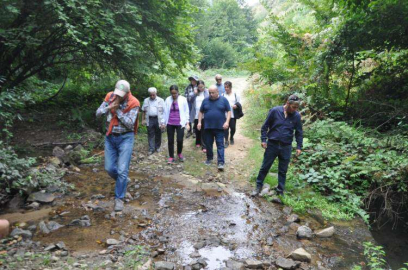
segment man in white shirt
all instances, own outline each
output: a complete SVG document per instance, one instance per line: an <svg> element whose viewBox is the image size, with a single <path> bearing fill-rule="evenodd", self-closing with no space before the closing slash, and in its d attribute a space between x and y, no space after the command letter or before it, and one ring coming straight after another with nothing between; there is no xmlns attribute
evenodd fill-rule
<svg viewBox="0 0 408 270"><path fill-rule="evenodd" d="M142 108L143 114L143 124L147 126L148 131L149 155L153 154L155 151L160 152L161 143L162 137L162 131L165 127L165 123L163 115L164 111L164 100L157 96L157 90L155 87L151 87L148 89L149 97L144 100Z"/></svg>

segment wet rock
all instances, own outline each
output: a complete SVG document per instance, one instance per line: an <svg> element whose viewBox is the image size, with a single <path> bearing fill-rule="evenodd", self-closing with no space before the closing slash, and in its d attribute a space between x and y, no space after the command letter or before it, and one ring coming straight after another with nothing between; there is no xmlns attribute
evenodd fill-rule
<svg viewBox="0 0 408 270"><path fill-rule="evenodd" d="M287 221L292 223L295 222L300 222L300 219L298 215L294 214L290 215L287 219Z"/></svg>
<svg viewBox="0 0 408 270"><path fill-rule="evenodd" d="M28 201L32 202L37 201L35 202L46 203L50 203L54 201L55 200L55 196L53 194L42 192L36 192L29 195Z"/></svg>
<svg viewBox="0 0 408 270"><path fill-rule="evenodd" d="M290 270L291 269L296 269L299 264L300 263L297 263L291 259L286 259L282 257L280 257L276 260L275 265L279 267L286 270L286 269Z"/></svg>
<svg viewBox="0 0 408 270"><path fill-rule="evenodd" d="M194 270L199 270L204 268L208 265L206 261L203 259L198 259L198 260L191 263L191 268Z"/></svg>
<svg viewBox="0 0 408 270"><path fill-rule="evenodd" d="M91 222L89 216L87 215L82 216L80 219L78 219L72 220L70 224L68 225L71 226L76 226L85 227L89 227L91 226Z"/></svg>
<svg viewBox="0 0 408 270"><path fill-rule="evenodd" d="M197 252L194 252L190 254L190 257L193 258L198 258L202 256Z"/></svg>
<svg viewBox="0 0 408 270"><path fill-rule="evenodd" d="M37 226L36 225L32 225L27 228L27 229L32 232L35 232L37 228Z"/></svg>
<svg viewBox="0 0 408 270"><path fill-rule="evenodd" d="M298 248L300 249L297 249L290 254L289 257L295 260L305 262L310 262L311 260L311 255L302 248Z"/></svg>
<svg viewBox="0 0 408 270"><path fill-rule="evenodd" d="M175 264L171 262L161 261L159 261L155 263L155 270L174 270L175 268Z"/></svg>
<svg viewBox="0 0 408 270"><path fill-rule="evenodd" d="M37 209L41 206L40 205L38 202L34 202L32 203L28 205L27 204L27 208L32 209Z"/></svg>
<svg viewBox="0 0 408 270"><path fill-rule="evenodd" d="M195 249L200 249L206 246L206 242L205 241L201 241L199 242L193 246Z"/></svg>
<svg viewBox="0 0 408 270"><path fill-rule="evenodd" d="M93 200L94 199L99 199L97 200L101 199L104 199L105 197L105 196L101 194L98 194L94 195L90 198Z"/></svg>
<svg viewBox="0 0 408 270"><path fill-rule="evenodd" d="M115 239L107 239L106 243L110 246L111 245L116 245L120 244L120 241L119 241Z"/></svg>
<svg viewBox="0 0 408 270"><path fill-rule="evenodd" d="M50 231L44 221L41 221L39 224L39 228L41 232L45 234L49 234L50 232Z"/></svg>
<svg viewBox="0 0 408 270"><path fill-rule="evenodd" d="M250 259L245 261L246 267L250 269L263 269L263 264L262 262L257 260L252 260Z"/></svg>
<svg viewBox="0 0 408 270"><path fill-rule="evenodd" d="M313 234L312 230L308 227L306 226L300 226L297 231L296 234L298 239L311 239Z"/></svg>
<svg viewBox="0 0 408 270"><path fill-rule="evenodd" d="M333 236L333 235L335 231L335 230L333 226L330 227L322 230L321 230L315 233L316 235L317 236L321 238L327 238Z"/></svg>
<svg viewBox="0 0 408 270"><path fill-rule="evenodd" d="M47 228L48 228L50 232L55 231L65 226L63 225L62 225L54 221L50 221L49 223L48 221Z"/></svg>
<svg viewBox="0 0 408 270"><path fill-rule="evenodd" d="M61 241L57 243L56 246L58 249L62 250L66 250L66 246L64 242Z"/></svg>
<svg viewBox="0 0 408 270"><path fill-rule="evenodd" d="M15 228L11 233L10 236L12 237L16 236L20 236L24 238L24 239L28 239L32 238L32 232L28 230L24 230L19 228Z"/></svg>
<svg viewBox="0 0 408 270"><path fill-rule="evenodd" d="M227 262L226 260L226 266L230 269L243 270L245 267L244 263L232 260L228 260Z"/></svg>

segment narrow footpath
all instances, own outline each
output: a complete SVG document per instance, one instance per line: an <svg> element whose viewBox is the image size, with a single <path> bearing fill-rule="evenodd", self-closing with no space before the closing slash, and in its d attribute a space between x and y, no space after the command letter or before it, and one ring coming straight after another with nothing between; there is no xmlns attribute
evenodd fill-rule
<svg viewBox="0 0 408 270"><path fill-rule="evenodd" d="M209 270L224 269L349 269L356 264L360 265L363 260L362 243L371 237L365 225L361 221L328 223L315 213L304 216L293 214L291 208L278 203L269 202L263 198L251 199L249 194L253 187L249 179L255 168L247 165L249 150L254 144L260 143L243 136L243 125L240 119L234 144L226 149L226 170L220 174L215 167L204 166L205 154L195 148L193 137L185 140L185 163L166 164L167 143L164 139L162 153L147 156L147 139L142 135L138 136L129 176L128 192L124 212L112 213L114 183L100 166L82 166L68 170L65 179L75 186L75 190L66 196L56 191L52 193L54 198L50 204L41 204L37 210L19 210L0 216L21 225L21 230L31 233L21 233L11 240L2 241L0 247L0 269L205 269ZM223 78L232 81L234 91L242 95L249 86L247 78ZM334 226L334 235L324 238L314 236L317 231ZM244 104L245 108L257 104ZM265 190L266 194L272 195L271 191Z"/></svg>

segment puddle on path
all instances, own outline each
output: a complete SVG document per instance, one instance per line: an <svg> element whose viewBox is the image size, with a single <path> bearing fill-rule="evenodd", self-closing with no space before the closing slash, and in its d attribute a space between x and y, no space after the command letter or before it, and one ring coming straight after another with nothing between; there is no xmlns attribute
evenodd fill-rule
<svg viewBox="0 0 408 270"><path fill-rule="evenodd" d="M221 268L225 266L225 261L226 261L233 256L232 252L226 248L221 246L216 247L204 248L199 250L199 254L204 258L205 258L208 265L205 269L212 270L216 270Z"/></svg>

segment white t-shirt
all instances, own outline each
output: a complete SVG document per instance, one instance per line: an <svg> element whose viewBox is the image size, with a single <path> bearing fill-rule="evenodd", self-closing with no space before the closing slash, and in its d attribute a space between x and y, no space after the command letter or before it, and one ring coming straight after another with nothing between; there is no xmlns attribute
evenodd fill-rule
<svg viewBox="0 0 408 270"><path fill-rule="evenodd" d="M199 93L196 98L195 101L195 106L196 110L195 119L198 119L198 115L200 111L200 108L205 97L204 96L204 92L199 92Z"/></svg>
<svg viewBox="0 0 408 270"><path fill-rule="evenodd" d="M234 114L233 107L237 102L240 102L240 98L239 95L238 95L233 92L232 91L229 95L226 93L224 93L224 96L228 101L230 105L231 109L231 118L234 118Z"/></svg>

